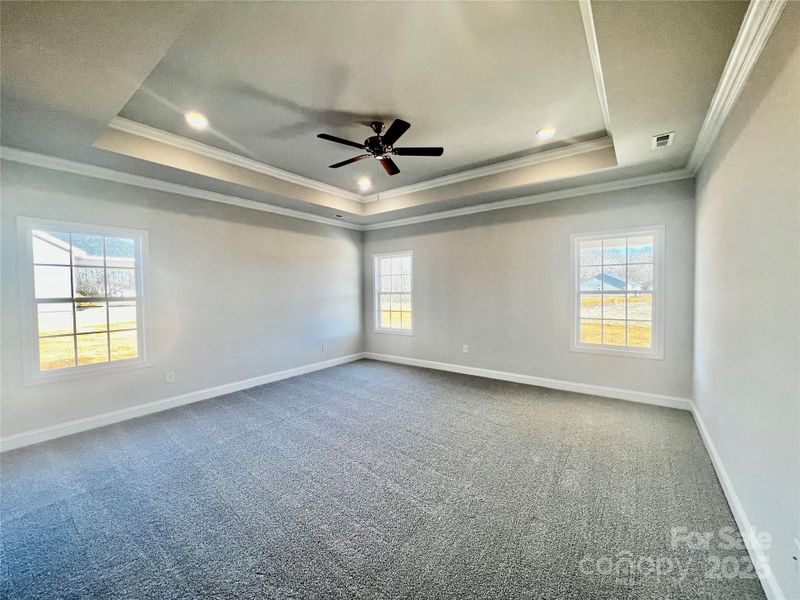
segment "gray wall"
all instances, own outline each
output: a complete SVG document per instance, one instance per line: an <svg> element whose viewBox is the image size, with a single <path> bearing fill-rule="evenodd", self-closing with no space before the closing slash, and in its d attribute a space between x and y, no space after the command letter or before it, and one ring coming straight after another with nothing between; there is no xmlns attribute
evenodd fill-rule
<svg viewBox="0 0 800 600"><path fill-rule="evenodd" d="M789 3L697 179L697 231L694 394L697 405L751 524L774 538L767 557L787 598L800 598L800 586L793 537L800 538L800 353L800 262L800 46L800 3Z"/></svg>
<svg viewBox="0 0 800 600"><path fill-rule="evenodd" d="M2 436L6 436L358 352L362 347L360 251L362 233L300 220L3 161L2 186L2 333L0 337ZM148 344L153 366L67 381L24 387L21 352L16 220L19 215L148 230L149 236ZM166 370L176 371L175 384L165 384ZM322 352L322 341L329 342L328 351Z"/></svg>
<svg viewBox="0 0 800 600"><path fill-rule="evenodd" d="M418 224L410 226L365 232L364 261L365 301L364 322L367 351L660 394L689 398L691 385L694 217L693 182L687 180ZM573 311L570 234L658 224L666 225L666 304L665 359L657 360L582 353L570 351ZM395 250L414 250L414 336L408 336L373 332L372 254ZM462 354L462 344L469 344L469 354Z"/></svg>

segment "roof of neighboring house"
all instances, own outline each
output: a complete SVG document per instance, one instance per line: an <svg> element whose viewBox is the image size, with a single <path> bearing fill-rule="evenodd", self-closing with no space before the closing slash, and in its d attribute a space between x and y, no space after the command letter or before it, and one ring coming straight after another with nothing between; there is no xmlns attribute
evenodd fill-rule
<svg viewBox="0 0 800 600"><path fill-rule="evenodd" d="M135 259L131 256L116 256L112 254L107 254L105 264L103 257L103 242L99 242L99 250L97 249L91 253L52 234L46 231L36 230L33 233L34 238L45 244L52 246L69 257L70 249L72 250L72 260L74 266L83 266L102 267L104 264L110 267L133 267L135 264ZM106 238L107 253L113 246L113 238Z"/></svg>
<svg viewBox="0 0 800 600"><path fill-rule="evenodd" d="M581 281L581 290L585 291L588 290L596 290L598 291L602 289L625 290L626 286L626 282L624 280L607 273L599 273L591 277Z"/></svg>
<svg viewBox="0 0 800 600"><path fill-rule="evenodd" d="M40 230L36 230L32 233L34 237L61 250L69 254L70 250L70 246L69 242L61 239L45 231ZM74 254L77 255L85 256L85 252L79 248L74 248Z"/></svg>

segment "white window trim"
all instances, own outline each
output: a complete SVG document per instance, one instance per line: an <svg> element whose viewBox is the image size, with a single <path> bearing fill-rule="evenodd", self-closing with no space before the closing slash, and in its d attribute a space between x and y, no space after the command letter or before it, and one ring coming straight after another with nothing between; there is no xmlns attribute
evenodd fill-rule
<svg viewBox="0 0 800 600"><path fill-rule="evenodd" d="M664 304L665 256L664 248L665 225L634 227L570 235L571 266L573 283L571 287L573 310L573 318L571 344L571 351L617 356L663 360L664 356ZM644 349L595 344L580 344L580 299L579 248L580 241L619 237L625 235L646 233L654 235L654 282L652 331L653 341L652 348Z"/></svg>
<svg viewBox="0 0 800 600"><path fill-rule="evenodd" d="M373 254L373 329L374 333L414 336L414 325L416 322L416 318L414 310L414 268L413 251L407 250L397 251ZM379 262L381 258L396 257L404 257L408 255L411 259L411 303L412 325L412 329L384 328L380 326L380 308L379 297L380 289Z"/></svg>
<svg viewBox="0 0 800 600"><path fill-rule="evenodd" d="M106 373L151 366L146 343L146 272L148 261L148 231L100 225L78 223L20 216L17 220L20 297L24 382L27 386L79 378ZM133 359L70 367L49 371L39 371L39 352L37 316L35 297L33 258L33 247L31 233L35 229L78 233L128 236L139 240L136 257L137 313L137 341L138 357Z"/></svg>

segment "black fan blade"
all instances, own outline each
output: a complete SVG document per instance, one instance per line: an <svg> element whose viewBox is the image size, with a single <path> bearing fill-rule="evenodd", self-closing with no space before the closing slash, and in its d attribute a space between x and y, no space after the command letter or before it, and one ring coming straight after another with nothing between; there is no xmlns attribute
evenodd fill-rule
<svg viewBox="0 0 800 600"><path fill-rule="evenodd" d="M369 154L363 154L365 155L360 155L335 164L329 165L329 168L338 168L360 161L366 158L372 156Z"/></svg>
<svg viewBox="0 0 800 600"><path fill-rule="evenodd" d="M361 149L365 149L364 145L341 138L323 133L317 135L318 138L349 146Z"/></svg>
<svg viewBox="0 0 800 600"><path fill-rule="evenodd" d="M394 148L393 151L395 155L414 156L442 156L444 151L443 147L407 147L403 148Z"/></svg>
<svg viewBox="0 0 800 600"><path fill-rule="evenodd" d="M412 126L407 122L400 119L395 119L386 132L381 137L384 145L391 146Z"/></svg>
<svg viewBox="0 0 800 600"><path fill-rule="evenodd" d="M378 160L379 162L390 176L399 173L400 171L398 167L390 157L385 156Z"/></svg>
<svg viewBox="0 0 800 600"><path fill-rule="evenodd" d="M364 159L370 156L372 156L368 154L357 156L346 160L329 166L329 168L339 168L347 165Z"/></svg>

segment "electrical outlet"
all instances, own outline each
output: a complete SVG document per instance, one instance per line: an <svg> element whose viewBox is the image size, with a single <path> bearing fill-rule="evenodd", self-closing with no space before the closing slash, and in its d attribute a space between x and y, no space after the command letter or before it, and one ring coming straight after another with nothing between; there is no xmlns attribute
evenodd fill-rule
<svg viewBox="0 0 800 600"><path fill-rule="evenodd" d="M323 342L322 345L322 351L324 352L328 350L328 344L327 342Z"/></svg>
<svg viewBox="0 0 800 600"><path fill-rule="evenodd" d="M466 344L465 343L462 347L462 350L464 354L469 353L469 346Z"/></svg>
<svg viewBox="0 0 800 600"><path fill-rule="evenodd" d="M173 371L167 371L165 375L166 384L167 383L175 383L176 379L175 378L175 372Z"/></svg>

